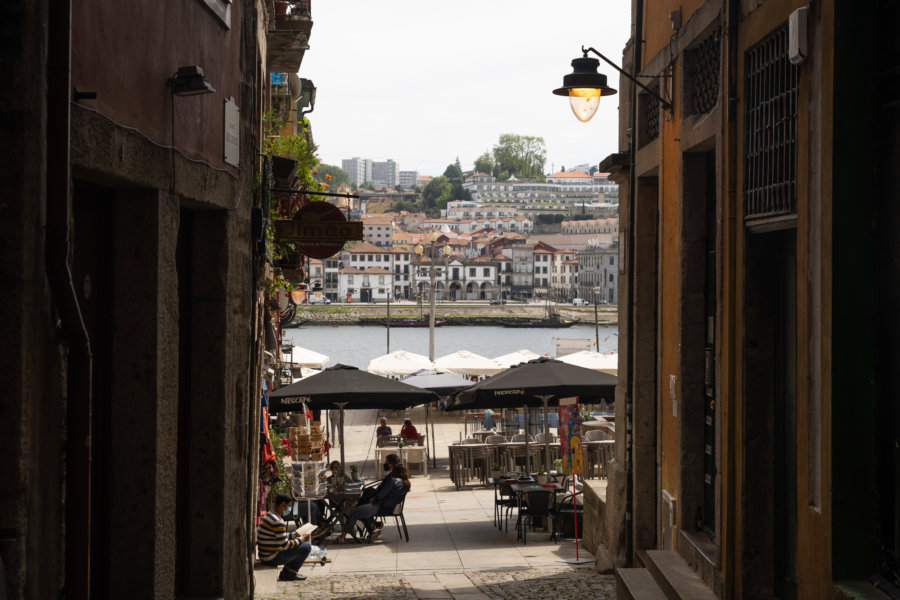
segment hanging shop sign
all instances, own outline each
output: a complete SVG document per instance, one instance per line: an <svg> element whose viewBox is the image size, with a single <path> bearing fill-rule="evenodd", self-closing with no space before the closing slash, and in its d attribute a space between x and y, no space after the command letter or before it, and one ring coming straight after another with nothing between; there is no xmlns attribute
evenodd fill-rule
<svg viewBox="0 0 900 600"><path fill-rule="evenodd" d="M275 236L279 241L293 242L301 253L312 258L324 259L334 255L341 250L347 241L363 239L363 225L361 221L347 221L340 209L326 202L310 202L298 210L292 220L275 220Z"/></svg>

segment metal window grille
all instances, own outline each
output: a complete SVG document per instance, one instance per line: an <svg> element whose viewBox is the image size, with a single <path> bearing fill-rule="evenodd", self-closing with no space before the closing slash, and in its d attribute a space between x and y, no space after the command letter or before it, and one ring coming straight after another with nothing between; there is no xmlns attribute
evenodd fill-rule
<svg viewBox="0 0 900 600"><path fill-rule="evenodd" d="M703 114L708 112L716 105L718 97L720 56L720 39L719 32L715 31L706 38L697 48L695 57L696 63L693 86L695 95L694 100L694 106L696 114Z"/></svg>
<svg viewBox="0 0 900 600"><path fill-rule="evenodd" d="M796 214L797 130L797 97L799 70L789 62L786 50L788 31L786 26L773 33L746 53L745 97L746 101L745 130L744 217L747 220Z"/></svg>
<svg viewBox="0 0 900 600"><path fill-rule="evenodd" d="M659 110L660 106L658 101L649 95L644 95L644 108L647 138L648 142L655 140L659 137Z"/></svg>

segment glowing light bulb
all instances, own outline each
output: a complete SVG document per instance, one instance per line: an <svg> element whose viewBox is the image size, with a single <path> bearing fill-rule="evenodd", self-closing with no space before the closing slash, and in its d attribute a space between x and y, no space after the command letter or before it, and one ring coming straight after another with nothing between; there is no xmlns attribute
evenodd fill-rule
<svg viewBox="0 0 900 600"><path fill-rule="evenodd" d="M590 120L597 111L602 90L594 88L574 88L569 90L569 94L570 106L577 119L582 122L586 122Z"/></svg>

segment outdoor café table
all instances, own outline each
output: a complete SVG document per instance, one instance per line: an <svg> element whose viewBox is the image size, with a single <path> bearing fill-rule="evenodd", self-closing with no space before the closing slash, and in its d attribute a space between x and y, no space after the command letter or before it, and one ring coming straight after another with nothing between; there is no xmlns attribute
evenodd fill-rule
<svg viewBox="0 0 900 600"><path fill-rule="evenodd" d="M522 516L522 510L525 499L525 495L530 492L544 492L553 494L552 504L548 509L548 529L552 534L553 530L553 521L556 504L556 495L566 490L560 485L556 483L537 484L531 483L514 483L510 485L510 490L517 496L517 508L518 512L517 519L517 524ZM526 537L522 534L523 544ZM521 525L527 527L526 523Z"/></svg>
<svg viewBox="0 0 900 600"><path fill-rule="evenodd" d="M504 476L495 478L489 477L488 484L492 486L494 491L494 513L493 526L501 527L502 496L500 494L501 487L505 484L518 483L534 483L535 481L532 477L528 476L522 477L509 477Z"/></svg>
<svg viewBox="0 0 900 600"><path fill-rule="evenodd" d="M362 494L363 487L360 483L359 485L346 486L341 490L332 489L325 495L325 500L334 516L340 524L342 532L352 533L353 524L349 524L347 521L349 514L356 505Z"/></svg>

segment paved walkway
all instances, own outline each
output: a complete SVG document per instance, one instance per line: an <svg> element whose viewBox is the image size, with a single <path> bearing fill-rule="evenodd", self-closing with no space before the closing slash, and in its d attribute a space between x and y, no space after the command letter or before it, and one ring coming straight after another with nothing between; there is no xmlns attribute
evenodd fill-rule
<svg viewBox="0 0 900 600"><path fill-rule="evenodd" d="M492 525L493 493L490 489L472 486L459 490L449 481L447 443L458 440L462 427L461 419L445 418L435 425L438 454L437 469L429 465L429 476L414 475L404 511L410 535L409 543L399 536L392 518L386 519L381 540L373 544L335 544L333 536L324 542L330 562L325 565L306 566L300 571L309 578L301 582L276 582L276 569L261 567L256 570L256 598L271 599L303 598L336 599L367 598L390 599L544 599L549 595L567 599L615 598L614 577L595 574L592 556L581 547L579 556L592 561L578 566L561 561L575 557L574 539L554 543L549 541L549 532L540 530L529 532L527 545L517 542L514 531L502 532ZM374 411L347 412L345 419L345 453L348 463L360 465L362 476L370 478L376 476L373 454ZM402 419L389 417L389 424L398 430ZM424 428L421 417L414 413L413 420L420 430Z"/></svg>

